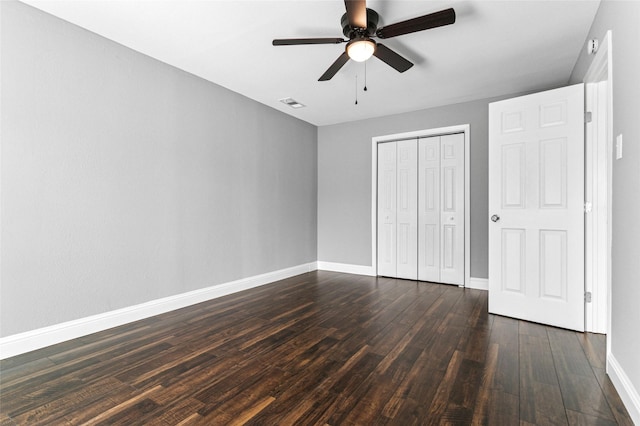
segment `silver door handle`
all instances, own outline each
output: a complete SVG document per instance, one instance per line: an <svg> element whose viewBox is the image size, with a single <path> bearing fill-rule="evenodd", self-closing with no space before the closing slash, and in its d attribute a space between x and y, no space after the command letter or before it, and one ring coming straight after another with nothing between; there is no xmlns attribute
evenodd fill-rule
<svg viewBox="0 0 640 426"><path fill-rule="evenodd" d="M498 222L500 219L500 217L499 216L494 214L494 215L491 216L491 220L494 222Z"/></svg>

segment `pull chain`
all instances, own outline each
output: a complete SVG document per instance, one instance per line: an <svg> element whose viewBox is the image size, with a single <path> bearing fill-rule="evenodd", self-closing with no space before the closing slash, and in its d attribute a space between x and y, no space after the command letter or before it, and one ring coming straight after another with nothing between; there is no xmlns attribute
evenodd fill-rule
<svg viewBox="0 0 640 426"><path fill-rule="evenodd" d="M355 77L355 105L359 104L358 103L358 91L357 74Z"/></svg>
<svg viewBox="0 0 640 426"><path fill-rule="evenodd" d="M364 91L367 91L367 61L365 61L364 64Z"/></svg>

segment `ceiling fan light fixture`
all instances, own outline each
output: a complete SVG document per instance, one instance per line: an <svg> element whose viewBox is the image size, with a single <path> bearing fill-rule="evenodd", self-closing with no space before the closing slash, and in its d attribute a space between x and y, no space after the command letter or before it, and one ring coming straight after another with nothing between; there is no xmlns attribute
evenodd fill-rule
<svg viewBox="0 0 640 426"><path fill-rule="evenodd" d="M357 62L363 62L370 58L374 54L376 47L376 45L374 41L368 38L357 38L359 39L354 39L349 42L346 47L346 51L350 59L351 59Z"/></svg>

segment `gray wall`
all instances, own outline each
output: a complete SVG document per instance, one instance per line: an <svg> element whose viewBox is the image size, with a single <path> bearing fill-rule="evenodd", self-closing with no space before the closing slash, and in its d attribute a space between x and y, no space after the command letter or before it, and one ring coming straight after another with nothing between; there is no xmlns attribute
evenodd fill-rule
<svg viewBox="0 0 640 426"><path fill-rule="evenodd" d="M623 135L624 147L622 160L613 160L612 275L611 313L612 319L611 346L612 354L626 372L636 391L640 392L640 270L640 60L640 2L604 0L601 4L587 39L597 38L601 40L607 30L612 30L613 80L613 136ZM572 76L572 81L581 82L593 57L586 55L586 48L581 51Z"/></svg>
<svg viewBox="0 0 640 426"><path fill-rule="evenodd" d="M316 260L317 164L317 128L20 3L2 1L1 129L1 337Z"/></svg>
<svg viewBox="0 0 640 426"><path fill-rule="evenodd" d="M470 226L471 277L488 278L488 221L487 217L488 201L488 103L503 97L447 106L367 120L320 127L318 131L318 261L371 266L371 143L372 137L405 132L464 124L470 124L471 221Z"/></svg>

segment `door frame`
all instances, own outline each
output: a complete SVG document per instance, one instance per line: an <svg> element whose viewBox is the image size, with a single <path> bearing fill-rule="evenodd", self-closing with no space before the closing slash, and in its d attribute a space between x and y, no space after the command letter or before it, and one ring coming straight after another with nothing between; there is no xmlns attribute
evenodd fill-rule
<svg viewBox="0 0 640 426"><path fill-rule="evenodd" d="M378 162L377 149L379 143L436 136L441 136L458 133L464 133L464 168L465 172L464 187L465 196L464 223L464 283L463 288L469 286L470 276L470 159L470 124L459 125L414 131L378 136L373 137L371 146L372 160L372 185L371 224L372 246L372 263L373 275L377 276L378 267L377 262L377 188L378 179L377 162Z"/></svg>
<svg viewBox="0 0 640 426"><path fill-rule="evenodd" d="M585 215L585 260L590 261L585 263L585 291L592 294L592 302L585 305L585 331L610 334L611 328L611 268L612 204L611 200L612 192L613 123L612 114L612 35L610 29L605 34L595 55L583 79L585 86L585 111L591 112L591 122L585 124L585 201L592 204L591 212ZM607 338L607 354L610 353L611 338Z"/></svg>

